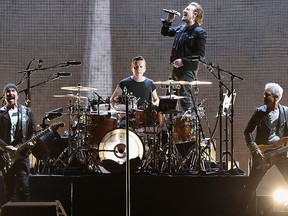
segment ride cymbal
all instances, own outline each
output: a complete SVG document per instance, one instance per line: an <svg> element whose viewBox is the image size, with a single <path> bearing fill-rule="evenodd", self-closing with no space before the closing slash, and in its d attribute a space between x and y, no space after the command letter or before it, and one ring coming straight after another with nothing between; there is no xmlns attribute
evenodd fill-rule
<svg viewBox="0 0 288 216"><path fill-rule="evenodd" d="M98 89L91 87L76 86L72 86L68 87L61 87L61 89L71 91L95 91Z"/></svg>

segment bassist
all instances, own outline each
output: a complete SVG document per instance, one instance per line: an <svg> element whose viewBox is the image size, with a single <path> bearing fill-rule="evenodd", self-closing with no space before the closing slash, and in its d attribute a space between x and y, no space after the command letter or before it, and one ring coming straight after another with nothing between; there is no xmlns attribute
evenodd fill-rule
<svg viewBox="0 0 288 216"><path fill-rule="evenodd" d="M1 151L0 166L1 168L5 191L5 201L29 201L30 199L29 181L30 167L29 157L28 153L22 158L14 163L11 167L7 168L7 159L4 153L13 154L17 149L15 146L24 142L30 139L36 133L34 118L31 109L18 103L19 93L16 85L12 83L8 83L4 88L3 92L3 96L6 104L0 110L0 147Z"/></svg>
<svg viewBox="0 0 288 216"><path fill-rule="evenodd" d="M275 162L267 161L265 156L266 152L260 147L267 147L272 146L276 143L283 143L283 147L287 142L287 121L288 107L278 104L282 97L283 91L282 87L275 83L266 83L264 91L264 105L257 108L246 126L244 133L246 143L250 150L253 159L252 168L244 189L240 198L240 206L241 215L245 215L245 211L247 210L249 203L255 192L260 182L268 170L274 165L277 167L287 182L288 182L288 169L287 152L277 155L277 160ZM255 130L255 139L253 133ZM267 166L263 166L264 163Z"/></svg>

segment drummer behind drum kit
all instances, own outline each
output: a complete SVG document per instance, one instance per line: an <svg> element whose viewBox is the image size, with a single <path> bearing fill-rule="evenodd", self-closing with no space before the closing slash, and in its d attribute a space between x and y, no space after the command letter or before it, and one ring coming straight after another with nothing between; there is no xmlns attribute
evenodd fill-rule
<svg viewBox="0 0 288 216"><path fill-rule="evenodd" d="M103 100L96 92L97 88L79 86L65 87L60 88L70 92L65 95L53 95L57 98L64 98L75 99L75 103L71 104L71 99L68 105L67 113L63 113L63 109L56 109L49 112L43 119L42 128L45 128L45 119L51 120L66 114L69 118L69 131L64 137L65 143L59 144L60 134L48 138L42 137L42 143L47 142L49 153L45 157L37 158L44 164L39 171L39 166L37 172L47 172L50 174L56 172L72 173L75 174L88 172L105 173L124 172L126 160L126 129L120 126L120 119L119 115L125 115L125 98L119 99L117 101L118 110L112 109L110 105L110 99ZM184 113L177 110L177 101L185 97L170 94L160 97L160 102L158 107L151 106L151 103L141 109L135 106L135 98L129 99L129 159L131 163L131 167L134 172L177 173L190 172L196 169L206 170L211 168L207 161L211 161L210 148L210 144L209 139L201 139L200 143L197 143L198 137L201 136L199 128L199 119L206 115L203 105L197 106L197 114L193 110ZM211 84L211 82L203 82L197 81L191 82L167 80L163 81L155 82L156 85L164 85L170 89L177 85L192 85ZM98 96L98 100L89 100L89 108L82 107L82 102L86 97L80 94L86 91L92 91Z"/></svg>

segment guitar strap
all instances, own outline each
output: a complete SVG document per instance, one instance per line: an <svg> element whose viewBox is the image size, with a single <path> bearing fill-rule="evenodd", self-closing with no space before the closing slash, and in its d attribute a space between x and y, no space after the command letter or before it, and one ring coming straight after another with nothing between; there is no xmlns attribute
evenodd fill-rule
<svg viewBox="0 0 288 216"><path fill-rule="evenodd" d="M287 136L288 130L288 109L285 109L285 107L281 105L279 105L279 109L280 109L278 122L277 127L278 135L279 133L280 137L285 136ZM284 120L285 122L285 126L284 131L280 131L280 127L283 121ZM281 117L283 118L284 116L284 119L280 119L282 118Z"/></svg>

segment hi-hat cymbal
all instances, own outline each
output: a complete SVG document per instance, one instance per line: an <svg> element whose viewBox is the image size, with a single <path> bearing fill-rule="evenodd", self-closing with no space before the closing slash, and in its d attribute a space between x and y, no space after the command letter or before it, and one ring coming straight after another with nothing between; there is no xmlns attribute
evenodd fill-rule
<svg viewBox="0 0 288 216"><path fill-rule="evenodd" d="M155 84L170 85L184 85L189 84L192 82L184 81L179 81L171 80L167 80L165 81L157 81L153 83Z"/></svg>
<svg viewBox="0 0 288 216"><path fill-rule="evenodd" d="M127 113L123 111L112 110L109 110L105 111L98 111L100 112L96 111L91 112L91 114L98 115L98 114L101 115L107 115L112 114L110 115L117 114L123 114Z"/></svg>
<svg viewBox="0 0 288 216"><path fill-rule="evenodd" d="M65 95L53 95L53 97L60 98L77 98L84 99L88 97L76 95L69 93Z"/></svg>
<svg viewBox="0 0 288 216"><path fill-rule="evenodd" d="M171 95L159 96L160 99L182 99L186 97L184 96L180 96L172 94Z"/></svg>
<svg viewBox="0 0 288 216"><path fill-rule="evenodd" d="M70 87L62 87L60 88L64 90L75 91L95 91L98 89L91 87L76 86L72 86Z"/></svg>

